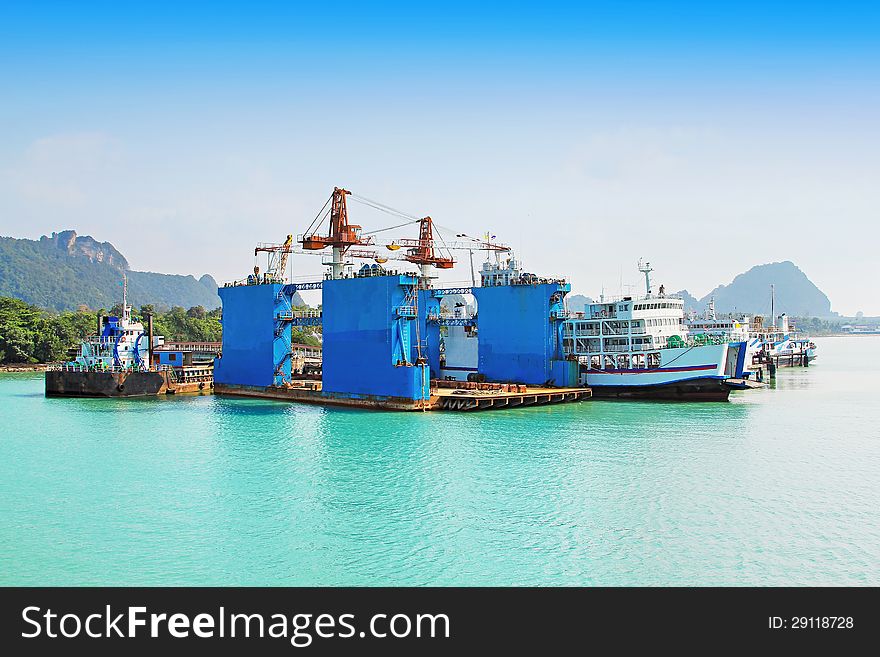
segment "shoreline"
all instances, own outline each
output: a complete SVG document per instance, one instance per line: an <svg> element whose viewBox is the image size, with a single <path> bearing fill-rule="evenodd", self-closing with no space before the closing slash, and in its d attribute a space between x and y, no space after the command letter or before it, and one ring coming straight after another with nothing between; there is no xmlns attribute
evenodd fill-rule
<svg viewBox="0 0 880 657"><path fill-rule="evenodd" d="M10 364L0 365L0 373L31 372L45 372L49 365L46 363L12 363Z"/></svg>

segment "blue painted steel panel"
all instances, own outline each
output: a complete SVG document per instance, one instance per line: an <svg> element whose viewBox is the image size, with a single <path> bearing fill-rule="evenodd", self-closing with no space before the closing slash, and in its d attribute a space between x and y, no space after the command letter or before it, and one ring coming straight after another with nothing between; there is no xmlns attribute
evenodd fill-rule
<svg viewBox="0 0 880 657"><path fill-rule="evenodd" d="M559 360L553 360L551 363L551 374L553 381L553 385L564 387L576 387L580 384L578 380L579 374L579 365L577 361Z"/></svg>
<svg viewBox="0 0 880 657"><path fill-rule="evenodd" d="M392 275L323 281L323 317L323 391L353 395L370 395L416 399L426 398L429 393L430 370L428 366L418 367L412 365L416 358L416 319L409 317L409 309L418 304L415 297L408 297L417 281L413 276Z"/></svg>
<svg viewBox="0 0 880 657"><path fill-rule="evenodd" d="M157 351L159 363L159 365L166 365L174 367L179 367L183 364L184 358L183 352L177 351Z"/></svg>
<svg viewBox="0 0 880 657"><path fill-rule="evenodd" d="M274 316L281 285L271 284L228 287L220 288L218 292L221 298L223 311L222 357L216 360L214 376L216 383L261 386L273 385L275 365L284 358L284 339L276 339ZM290 342L290 327L288 322L286 328L282 330L282 338L286 332L287 346ZM286 364L288 378L290 374L290 361L287 357Z"/></svg>
<svg viewBox="0 0 880 657"><path fill-rule="evenodd" d="M479 332L479 371L492 381L515 382L536 385L552 382L558 385L571 385L566 382L556 383L555 378L568 370L562 367L554 371L552 361L562 357L559 347L558 328L560 321L551 319L551 313L562 311L562 299L571 287L566 284L541 284L473 288L473 293L477 301L477 324Z"/></svg>
<svg viewBox="0 0 880 657"><path fill-rule="evenodd" d="M419 336L423 354L427 359L432 372L440 373L440 324L438 323L440 311L440 299L433 295L433 290L420 290L419 295Z"/></svg>
<svg viewBox="0 0 880 657"><path fill-rule="evenodd" d="M735 377L742 378L745 376L745 371L746 367L745 360L747 352L747 344L743 341L738 343L731 343L731 347L736 344L738 349Z"/></svg>

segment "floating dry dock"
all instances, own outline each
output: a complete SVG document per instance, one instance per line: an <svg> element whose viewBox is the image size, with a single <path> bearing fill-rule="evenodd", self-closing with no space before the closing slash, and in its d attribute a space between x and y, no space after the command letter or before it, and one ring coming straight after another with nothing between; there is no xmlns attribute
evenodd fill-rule
<svg viewBox="0 0 880 657"><path fill-rule="evenodd" d="M471 288L427 289L419 276L366 267L354 276L302 284L256 283L223 287L223 354L216 362L214 392L220 394L268 398L320 404L399 410L470 410L568 402L590 398L590 391L577 385L578 363L561 356L562 299L569 286L561 281L534 280L529 283ZM466 321L479 325L479 351L475 371L457 375L478 375L479 381L445 381L454 372L441 363L441 327ZM322 326L321 381L297 379L291 364L295 350L291 344L292 326ZM456 320L441 316L440 301L445 295L472 293L480 305L479 319ZM291 302L297 290L322 289L322 313L294 311Z"/></svg>
<svg viewBox="0 0 880 657"><path fill-rule="evenodd" d="M508 247L487 240L464 246L494 254L494 262L484 264L480 285L440 289L432 286L432 268L449 269L455 261L436 252L430 216L419 220L419 239L400 239L385 245L388 251L381 258L366 254L379 263L395 258L419 265L419 273L405 273L370 264L353 271L347 267L358 246L382 246L361 235L359 226L349 224L346 206L347 191L337 188L327 202L327 215L297 239L305 252L333 248L326 278L306 283L287 283L285 268L294 237L279 245L258 245L255 254L268 253L267 269L221 288L223 336L222 355L215 364L215 393L334 405L401 410L470 410L568 402L590 397L589 389L578 387L578 363L563 354L562 331L565 315L563 299L571 287L564 281L521 272ZM291 340L293 327L321 326L320 380L299 380L292 365L296 350ZM472 360L450 367L448 345L451 326L480 336ZM479 307L478 313L456 318L441 312L441 299L471 294ZM321 311L296 309L293 301L298 291L321 289ZM316 229L329 218L329 234L319 234Z"/></svg>

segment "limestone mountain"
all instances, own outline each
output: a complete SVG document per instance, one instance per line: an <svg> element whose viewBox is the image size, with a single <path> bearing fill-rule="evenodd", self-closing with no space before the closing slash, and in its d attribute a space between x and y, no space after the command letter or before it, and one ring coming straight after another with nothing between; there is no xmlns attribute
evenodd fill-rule
<svg viewBox="0 0 880 657"><path fill-rule="evenodd" d="M720 285L700 300L700 311L713 296L717 312L725 313L735 312L755 314L770 314L770 285L775 285L775 308L777 313L786 313L791 316L808 317L829 317L834 316L829 298L791 261L783 261L755 266L734 278L728 285Z"/></svg>
<svg viewBox="0 0 880 657"><path fill-rule="evenodd" d="M0 296L12 296L35 305L54 310L76 310L81 304L93 308L110 308L120 301L122 273L128 277L129 301L133 306L152 304L159 309L174 306L215 308L220 305L216 281L208 274L198 280L192 276L131 270L127 260L110 242L101 242L89 236L78 236L74 230L66 230L35 240L0 237Z"/></svg>
<svg viewBox="0 0 880 657"><path fill-rule="evenodd" d="M838 315L831 310L831 301L806 275L803 271L790 261L758 265L738 275L728 285L719 285L699 300L686 289L673 294L683 297L686 311L704 312L711 297L715 299L716 313L770 314L770 285L775 285L775 307L777 314L786 313L790 316L828 318ZM579 311L583 297L575 295L568 297L568 307Z"/></svg>

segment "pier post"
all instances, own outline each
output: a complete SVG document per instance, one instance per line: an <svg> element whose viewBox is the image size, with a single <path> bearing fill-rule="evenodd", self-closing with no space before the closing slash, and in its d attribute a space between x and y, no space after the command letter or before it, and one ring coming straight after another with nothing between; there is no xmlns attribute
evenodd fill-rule
<svg viewBox="0 0 880 657"><path fill-rule="evenodd" d="M147 313L148 331L148 360L147 369L152 369L153 365L153 359L154 351L153 343L154 339L153 332L153 317L152 313Z"/></svg>

